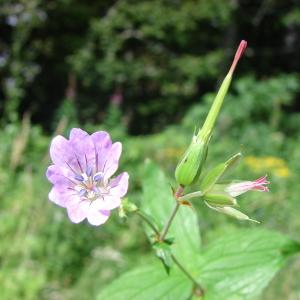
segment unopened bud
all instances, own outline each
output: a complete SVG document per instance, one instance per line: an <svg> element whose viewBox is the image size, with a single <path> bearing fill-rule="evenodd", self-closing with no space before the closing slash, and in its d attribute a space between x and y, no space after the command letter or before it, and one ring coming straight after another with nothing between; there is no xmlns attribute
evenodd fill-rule
<svg viewBox="0 0 300 300"><path fill-rule="evenodd" d="M120 207L119 208L119 217L122 218L126 218L128 213L134 212L138 210L138 207L133 203L128 200L128 198L124 198L121 203Z"/></svg>

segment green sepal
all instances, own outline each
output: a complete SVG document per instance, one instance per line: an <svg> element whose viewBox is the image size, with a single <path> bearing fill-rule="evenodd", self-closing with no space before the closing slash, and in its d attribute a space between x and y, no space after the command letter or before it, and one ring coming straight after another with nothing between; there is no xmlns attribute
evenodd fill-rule
<svg viewBox="0 0 300 300"><path fill-rule="evenodd" d="M204 193L204 194L212 188L218 181L230 168L236 164L241 157L241 153L237 153L225 162L218 165L209 171L203 179L200 184L200 191Z"/></svg>
<svg viewBox="0 0 300 300"><path fill-rule="evenodd" d="M124 198L121 203L120 207L119 208L119 217L122 218L126 218L128 213L134 212L138 210L138 207L133 203L128 200L128 198Z"/></svg>
<svg viewBox="0 0 300 300"><path fill-rule="evenodd" d="M223 207L213 206L215 205L210 205L210 203L206 202L206 205L210 208L221 213L228 215L235 218L239 220L246 221L251 221L256 223L260 223L259 221L249 218L247 215L236 209L232 207L227 206Z"/></svg>
<svg viewBox="0 0 300 300"><path fill-rule="evenodd" d="M227 206L233 206L237 204L236 199L227 194L223 193L218 194L208 193L204 195L203 198L208 204L216 206L222 206L220 207Z"/></svg>
<svg viewBox="0 0 300 300"><path fill-rule="evenodd" d="M155 251L156 256L161 260L165 269L168 275L170 272L170 270L173 264L171 249L171 245L169 243L163 242L157 242L153 244L153 248Z"/></svg>

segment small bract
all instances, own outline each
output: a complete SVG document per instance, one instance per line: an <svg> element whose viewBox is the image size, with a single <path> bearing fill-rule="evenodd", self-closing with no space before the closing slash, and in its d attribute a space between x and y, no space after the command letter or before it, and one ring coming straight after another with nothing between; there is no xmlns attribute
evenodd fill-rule
<svg viewBox="0 0 300 300"><path fill-rule="evenodd" d="M73 128L70 133L69 140L59 135L52 140L50 148L50 154L53 164L48 167L46 174L47 178L53 185L52 189L49 194L49 199L58 205L67 209L68 215L72 222L78 223L87 218L88 222L93 225L100 225L106 222L110 215L111 210L120 206L122 197L127 193L129 176L127 172L124 172L112 179L111 178L117 170L122 148L121 142L112 143L111 139L108 133L103 131L96 132L91 135L78 128Z"/></svg>

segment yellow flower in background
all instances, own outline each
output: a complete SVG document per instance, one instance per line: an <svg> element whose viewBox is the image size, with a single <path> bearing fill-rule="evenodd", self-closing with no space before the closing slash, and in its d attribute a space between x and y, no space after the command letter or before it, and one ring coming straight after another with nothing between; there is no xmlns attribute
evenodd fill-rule
<svg viewBox="0 0 300 300"><path fill-rule="evenodd" d="M272 156L257 157L253 156L249 156L245 157L245 164L251 169L255 172L260 173L258 172L266 171L271 173L276 176L284 178L288 177L292 174L291 173L286 163L286 161L278 157Z"/></svg>

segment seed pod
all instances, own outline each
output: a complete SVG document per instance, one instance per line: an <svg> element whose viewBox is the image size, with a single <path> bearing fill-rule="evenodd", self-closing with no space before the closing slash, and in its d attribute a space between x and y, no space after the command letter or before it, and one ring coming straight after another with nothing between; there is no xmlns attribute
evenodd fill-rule
<svg viewBox="0 0 300 300"><path fill-rule="evenodd" d="M187 186L192 184L193 182L197 180L199 176L204 162L205 162L207 154L207 141L200 139L196 136L194 136L192 141L176 168L175 172L175 176L177 183L183 186Z"/></svg>
<svg viewBox="0 0 300 300"><path fill-rule="evenodd" d="M208 144L221 108L225 97L228 91L232 78L233 73L239 60L246 48L247 44L245 41L241 41L241 42L235 56L234 60L230 69L223 81L213 103L204 123L203 126L193 138L191 143L176 168L175 177L178 183L183 186L187 186L190 185L197 180L200 175L201 170L204 163L206 159L207 154Z"/></svg>

